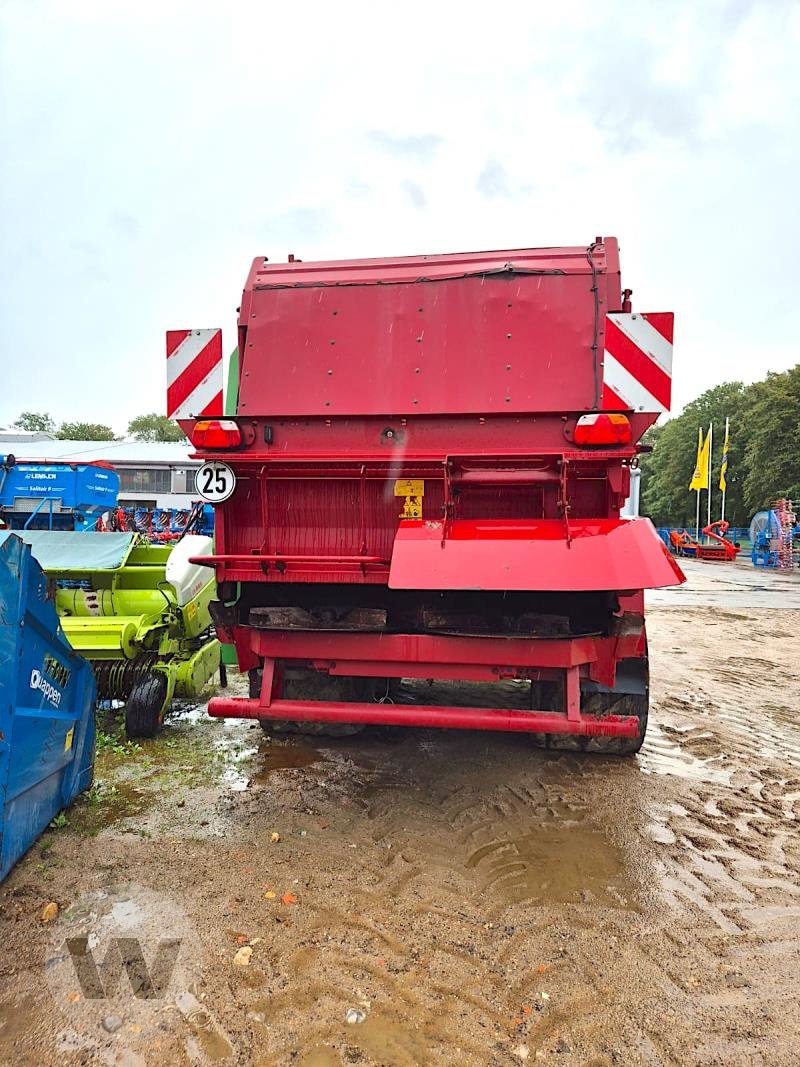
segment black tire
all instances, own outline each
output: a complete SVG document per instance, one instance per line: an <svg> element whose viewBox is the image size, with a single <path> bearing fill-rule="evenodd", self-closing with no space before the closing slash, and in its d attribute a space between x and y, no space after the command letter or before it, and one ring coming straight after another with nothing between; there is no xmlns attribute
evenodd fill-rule
<svg viewBox="0 0 800 1067"><path fill-rule="evenodd" d="M133 688L125 706L125 729L128 738L150 738L156 735L162 725L168 689L168 679L163 673L152 672Z"/></svg>
<svg viewBox="0 0 800 1067"><path fill-rule="evenodd" d="M374 679L332 676L309 669L290 669L284 677L281 695L284 699L355 702L372 700L375 688ZM299 734L310 736L344 737L363 732L364 724L277 720L257 720L266 735L281 734ZM249 671L249 692L252 699L260 696L263 669L257 668Z"/></svg>
<svg viewBox="0 0 800 1067"><path fill-rule="evenodd" d="M227 667L220 657L219 672L219 677L220 687L224 689L228 687L228 680Z"/></svg>
<svg viewBox="0 0 800 1067"><path fill-rule="evenodd" d="M637 661L621 661L633 665L632 669L644 683L644 692L620 692L614 691L581 693L581 713L602 718L608 715L636 716L639 721L637 736L633 738L534 733L529 736L536 747L552 751L583 752L601 755L630 756L636 754L641 748L645 738L648 720L649 699L647 658ZM554 710L563 708L563 687L553 683L539 683L540 688L532 699L542 701L535 705L544 710Z"/></svg>

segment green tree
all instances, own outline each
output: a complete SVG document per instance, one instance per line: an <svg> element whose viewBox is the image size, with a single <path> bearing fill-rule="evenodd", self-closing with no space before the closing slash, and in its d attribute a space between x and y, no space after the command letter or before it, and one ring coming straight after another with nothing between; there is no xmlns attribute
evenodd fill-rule
<svg viewBox="0 0 800 1067"><path fill-rule="evenodd" d="M137 440L145 442L177 442L186 440L184 433L178 425L166 416L155 413L149 413L137 417L131 420L128 425L128 434Z"/></svg>
<svg viewBox="0 0 800 1067"><path fill-rule="evenodd" d="M47 413L42 413L30 411L23 411L13 425L13 427L24 431L54 433L56 428L53 418Z"/></svg>
<svg viewBox="0 0 800 1067"><path fill-rule="evenodd" d="M646 484L648 480L654 473L656 464L655 455L655 449L665 429L665 425L657 425L648 429L642 438L640 443L644 450L639 457L642 480L642 485Z"/></svg>
<svg viewBox="0 0 800 1067"><path fill-rule="evenodd" d="M88 441L110 441L115 439L114 432L108 425L84 422L62 422L57 431L57 438L62 439Z"/></svg>
<svg viewBox="0 0 800 1067"><path fill-rule="evenodd" d="M800 364L785 372L768 374L765 380L746 386L739 382L724 383L709 390L687 406L681 414L660 427L648 432L642 442L653 445L653 452L642 456L642 511L660 525L694 527L696 497L687 489L695 463L699 427L705 433L711 421L714 425L711 490L712 494L712 517L718 517L720 508L719 472L723 447L725 418L729 416L731 425L726 503L726 517L735 526L747 526L754 512L770 506L778 497L787 496L800 501ZM707 498L703 495L701 517L705 519Z"/></svg>
<svg viewBox="0 0 800 1067"><path fill-rule="evenodd" d="M744 461L746 433L743 416L748 389L742 382L729 382L712 388L686 406L681 414L660 427L656 435L653 452L643 464L642 487L642 512L650 517L655 524L693 528L696 515L696 496L688 488L696 461L699 427L706 433L711 422L714 426L711 481L712 503L712 519L719 518L720 506L719 473L723 445L725 417L730 418L731 426L726 502L726 516L732 525L745 525L749 520L749 513L743 501ZM705 524L707 499L704 493L701 499L701 525Z"/></svg>
<svg viewBox="0 0 800 1067"><path fill-rule="evenodd" d="M770 373L765 380L750 387L744 418L746 437L745 455L747 471L744 481L744 499L749 514L768 507L779 497L788 497L800 503L800 364L783 373Z"/></svg>

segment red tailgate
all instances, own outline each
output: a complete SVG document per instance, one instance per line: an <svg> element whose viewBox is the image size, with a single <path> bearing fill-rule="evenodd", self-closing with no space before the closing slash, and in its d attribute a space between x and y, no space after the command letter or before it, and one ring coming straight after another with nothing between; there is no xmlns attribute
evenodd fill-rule
<svg viewBox="0 0 800 1067"><path fill-rule="evenodd" d="M568 541L563 520L468 520L449 521L445 533L442 521L402 520L395 539L388 584L390 588L460 590L596 591L641 589L682 584L686 579L647 519L599 519L570 521Z"/></svg>

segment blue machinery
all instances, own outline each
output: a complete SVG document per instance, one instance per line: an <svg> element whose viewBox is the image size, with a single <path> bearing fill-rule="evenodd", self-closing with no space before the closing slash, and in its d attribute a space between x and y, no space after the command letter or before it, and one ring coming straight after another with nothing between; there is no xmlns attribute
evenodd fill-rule
<svg viewBox="0 0 800 1067"><path fill-rule="evenodd" d="M213 534L214 519L212 506L193 501L191 508L118 508L119 476L110 465L98 462L74 463L55 461L17 461L14 455L0 455L0 517L8 528L19 530L97 531L137 532L154 541L172 541L187 533Z"/></svg>
<svg viewBox="0 0 800 1067"><path fill-rule="evenodd" d="M87 530L93 529L99 517L116 504L119 488L119 476L110 466L98 463L37 462L17 461L13 455L0 455L0 516L11 529Z"/></svg>
<svg viewBox="0 0 800 1067"><path fill-rule="evenodd" d="M791 515L792 522L786 522L790 512L784 507L778 507L786 502L779 501L775 508L756 513L751 521L750 530L750 538L752 546L751 559L754 566L768 568L782 568L791 567L793 560L793 541L800 538L800 526L793 523L794 516Z"/></svg>
<svg viewBox="0 0 800 1067"><path fill-rule="evenodd" d="M89 664L70 647L62 632L45 576L25 543L11 532L0 531L0 760L0 881L4 878L55 816L92 783L95 739L94 709L96 700L95 681Z"/></svg>

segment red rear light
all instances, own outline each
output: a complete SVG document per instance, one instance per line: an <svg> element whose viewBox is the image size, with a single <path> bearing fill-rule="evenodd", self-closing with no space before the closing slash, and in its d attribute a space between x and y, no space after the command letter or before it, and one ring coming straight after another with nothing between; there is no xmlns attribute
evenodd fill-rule
<svg viewBox="0 0 800 1067"><path fill-rule="evenodd" d="M626 415L616 414L592 413L580 417L577 422L574 434L574 444L581 446L620 445L630 444L632 435L630 423Z"/></svg>
<svg viewBox="0 0 800 1067"><path fill-rule="evenodd" d="M241 434L237 423L232 420L201 420L196 423L192 432L192 442L197 448L214 449L224 449L236 447L241 444Z"/></svg>

